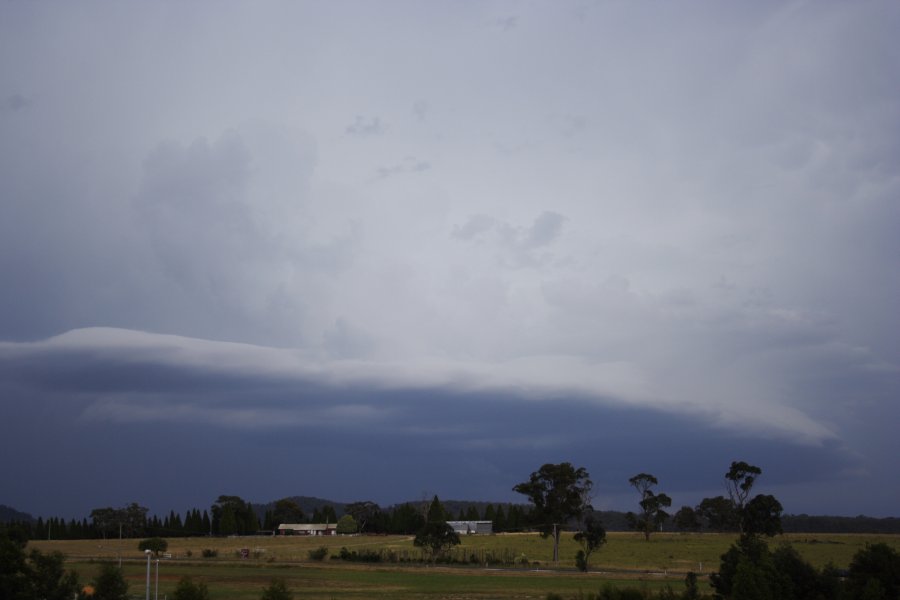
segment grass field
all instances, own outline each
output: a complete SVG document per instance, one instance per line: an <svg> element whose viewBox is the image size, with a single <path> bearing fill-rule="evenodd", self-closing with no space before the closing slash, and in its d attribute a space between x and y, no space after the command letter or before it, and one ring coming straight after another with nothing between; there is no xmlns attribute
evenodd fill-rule
<svg viewBox="0 0 900 600"><path fill-rule="evenodd" d="M510 534L464 537L457 556L518 557L517 567L484 565L433 567L412 563L364 565L333 560L310 561L307 551L324 545L335 555L343 545L352 549L390 550L399 555L420 556L409 536L348 537L177 538L168 540L171 559L160 559L160 599L173 590L180 577L191 576L208 584L212 597L239 600L256 598L273 577L284 578L298 599L363 598L452 598L458 600L490 598L544 598L549 591L575 597L580 592L594 592L607 583L653 589L667 584L680 591L684 573L691 570L705 574L717 568L719 557L736 538L726 534L656 534L649 543L633 533L609 533L607 544L592 557L590 574L575 573L573 557L578 547L569 534L562 537L558 570L551 562L552 543L534 534ZM30 546L44 551L59 550L69 557L69 567L79 572L82 582L88 582L96 572L99 561L121 558L133 594L143 594L146 576L146 560L137 547L137 540L82 540L78 541L33 541ZM847 567L853 554L867 543L884 542L900 550L900 535L791 534L775 538L770 544L790 543L811 563L819 568L830 562L839 567ZM217 550L217 558L201 558L203 549ZM250 549L250 559L238 559L240 548Z"/></svg>

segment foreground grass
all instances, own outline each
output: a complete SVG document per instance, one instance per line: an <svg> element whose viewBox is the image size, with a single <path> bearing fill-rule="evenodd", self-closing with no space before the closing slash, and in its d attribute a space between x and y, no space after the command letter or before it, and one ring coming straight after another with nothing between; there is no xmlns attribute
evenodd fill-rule
<svg viewBox="0 0 900 600"><path fill-rule="evenodd" d="M372 536L224 538L170 538L169 549L172 559L160 559L160 598L171 592L181 577L190 576L207 584L213 598L234 599L256 598L273 577L284 578L298 600L308 598L451 598L462 600L489 598L544 598L549 591L568 596L597 591L605 584L653 589L668 585L680 592L684 574L691 570L705 575L718 567L719 558L737 537L729 534L656 534L649 543L633 533L609 533L608 543L592 557L590 574L575 573L573 558L578 548L570 533L562 536L559 566L551 563L552 543L536 534L506 534L465 537L455 552L459 558L477 556L479 565L443 567L428 567L413 563L363 565L331 560L321 562L309 561L307 551L325 545L334 555L344 546L353 549L389 550L417 558L420 550L412 546L412 536ZM98 561L122 559L133 595L143 592L146 579L146 561L135 540L84 540L76 541L34 541L29 546L45 551L58 550L69 556L70 567L79 572L82 581L88 582L98 570ZM790 543L813 565L820 567L830 563L846 568L854 554L868 543L885 542L900 551L900 535L792 534L774 538L769 544ZM480 563L481 557L516 557L516 567ZM204 548L218 551L217 558L201 558ZM250 549L250 559L238 559L240 548Z"/></svg>
<svg viewBox="0 0 900 600"><path fill-rule="evenodd" d="M680 580L660 576L652 580L610 578L601 574L545 571L506 571L460 568L432 567L340 565L260 565L219 562L199 563L161 562L159 580L159 597L171 594L180 578L187 575L207 584L212 599L249 600L259 598L262 590L274 578L282 578L298 600L388 598L401 600L426 598L463 600L498 599L543 599L550 592L574 597L581 593L595 592L607 584L655 590L669 583L675 589L680 589ZM146 564L136 561L122 563L132 594L144 592L146 579ZM89 581L99 569L99 563L72 562L68 566L78 572L82 581ZM155 562L151 571L151 593L155 594Z"/></svg>

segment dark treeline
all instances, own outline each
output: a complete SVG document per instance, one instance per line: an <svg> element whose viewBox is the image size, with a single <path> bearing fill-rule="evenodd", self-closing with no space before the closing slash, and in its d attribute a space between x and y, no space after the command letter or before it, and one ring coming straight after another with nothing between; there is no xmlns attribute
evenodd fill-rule
<svg viewBox="0 0 900 600"><path fill-rule="evenodd" d="M862 516L851 517L833 516L813 516L802 514L800 515L786 515L782 517L782 524L784 532L803 533L872 533L895 534L900 533L900 518L889 517L885 518L877 518Z"/></svg>
<svg viewBox="0 0 900 600"><path fill-rule="evenodd" d="M261 507L253 505L236 496L220 496L209 510L193 508L182 514L172 511L166 515L147 515L148 510L136 503L117 509L109 507L94 509L89 518L66 520L58 517L17 520L13 519L6 521L30 539L105 539L151 537L165 538L228 535L250 535L274 532L281 523L334 523L345 514L352 514L360 525L360 532L366 534L414 534L425 524L428 504L408 502L384 508L370 502L339 504L337 511L333 505L323 504L307 514L289 499ZM480 511L472 504L456 513L446 509L446 520L492 520L494 532L522 531L527 529L527 507L523 505L480 503L484 508ZM288 505L288 512L278 509L277 504Z"/></svg>
<svg viewBox="0 0 900 600"><path fill-rule="evenodd" d="M119 537L119 524L123 526L122 537L191 537L207 535L248 535L276 530L280 523L334 523L356 504L332 503L326 500L296 497L297 506L313 507L308 512L302 508L289 519L279 519L274 502L266 505L251 504L233 496L223 496L210 509L191 508L182 514L171 511L166 515L146 516L146 510L133 503L131 511L137 510L130 523L126 518L116 519L116 510L127 512L128 507L121 509L95 509L89 518L67 520L59 517L33 519L25 513L17 512L0 520L15 525L32 539L99 539ZM783 531L787 533L833 533L900 534L900 518L816 516L802 514L782 516ZM531 527L527 517L529 506L520 504L453 501L445 501L447 520L492 521L496 533L525 531ZM413 534L423 525L426 507L422 502L408 502L383 508L371 503L371 515L363 515L362 534ZM664 531L736 531L731 527L699 518L699 528L679 527L678 519L670 518L661 526ZM631 531L626 512L618 511L598 511L607 531Z"/></svg>

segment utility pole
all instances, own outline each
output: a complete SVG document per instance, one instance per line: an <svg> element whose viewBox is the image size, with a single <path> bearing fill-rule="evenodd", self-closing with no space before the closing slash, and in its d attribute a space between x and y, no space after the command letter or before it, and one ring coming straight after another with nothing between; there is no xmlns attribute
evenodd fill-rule
<svg viewBox="0 0 900 600"><path fill-rule="evenodd" d="M150 580L151 556L151 552L148 548L145 552L147 558L147 562L146 585L146 597L145 595L146 600L150 600Z"/></svg>

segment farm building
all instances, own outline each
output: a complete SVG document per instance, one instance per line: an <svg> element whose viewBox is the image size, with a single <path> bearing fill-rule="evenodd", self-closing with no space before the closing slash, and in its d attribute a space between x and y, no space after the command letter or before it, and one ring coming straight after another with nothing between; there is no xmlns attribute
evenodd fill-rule
<svg viewBox="0 0 900 600"><path fill-rule="evenodd" d="M492 521L448 521L447 523L453 528L456 533L461 534L493 534Z"/></svg>
<svg viewBox="0 0 900 600"><path fill-rule="evenodd" d="M278 531L280 535L305 535L312 536L337 535L336 524L327 523L325 524L279 524Z"/></svg>

